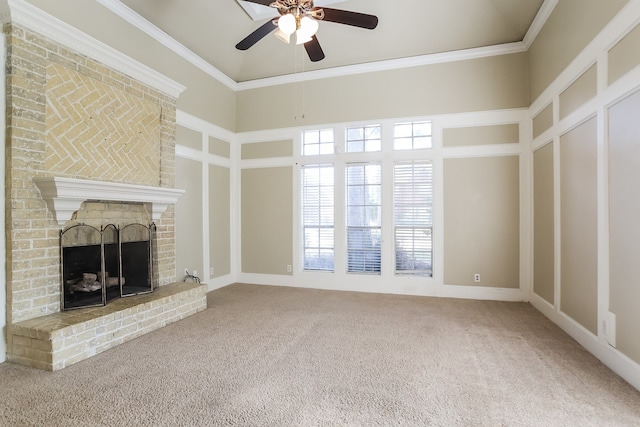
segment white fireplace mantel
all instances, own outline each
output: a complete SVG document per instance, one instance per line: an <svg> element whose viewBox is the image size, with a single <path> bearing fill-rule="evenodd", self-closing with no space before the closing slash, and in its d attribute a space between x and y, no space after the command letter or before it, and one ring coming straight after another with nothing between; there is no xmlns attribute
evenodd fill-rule
<svg viewBox="0 0 640 427"><path fill-rule="evenodd" d="M63 225L72 218L73 213L77 211L83 202L89 200L147 203L151 204L152 219L157 221L170 204L174 204L186 190L158 187L108 182L59 177L40 177L33 180L59 225Z"/></svg>

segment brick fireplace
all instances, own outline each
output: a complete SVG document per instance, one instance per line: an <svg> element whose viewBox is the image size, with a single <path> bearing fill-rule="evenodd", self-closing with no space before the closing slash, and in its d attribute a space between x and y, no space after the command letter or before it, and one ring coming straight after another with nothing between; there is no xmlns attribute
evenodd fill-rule
<svg viewBox="0 0 640 427"><path fill-rule="evenodd" d="M140 334L205 308L204 291L191 285L183 289L176 285L174 218L173 204L181 192L174 190L175 120L177 91L169 93L122 73L45 36L15 23L4 26L7 42L6 186L7 292L7 328L8 360L46 369L59 369ZM61 228L81 223L99 227L107 223L122 225L135 222L152 223L156 226L155 256L157 282L163 290L132 302L99 313L60 317L61 282L59 237ZM165 316L162 304L168 304Z"/></svg>

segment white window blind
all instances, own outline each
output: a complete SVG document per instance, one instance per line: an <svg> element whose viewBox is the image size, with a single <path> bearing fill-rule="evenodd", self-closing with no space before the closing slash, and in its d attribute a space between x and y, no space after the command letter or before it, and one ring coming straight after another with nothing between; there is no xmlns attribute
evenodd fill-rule
<svg viewBox="0 0 640 427"><path fill-rule="evenodd" d="M318 270L333 271L334 266L334 165L308 165L302 167L301 185L302 195L303 253L303 265L305 270Z"/></svg>
<svg viewBox="0 0 640 427"><path fill-rule="evenodd" d="M362 164L349 164L346 168L346 194L347 200L346 204L347 214L346 222L347 228L347 271L351 273L369 273L380 274L381 266L381 224L382 172L380 163L364 163Z"/></svg>
<svg viewBox="0 0 640 427"><path fill-rule="evenodd" d="M406 274L432 276L432 238L433 216L433 167L431 161L408 161L406 162L396 162L394 166L394 216L395 228L396 274Z"/></svg>

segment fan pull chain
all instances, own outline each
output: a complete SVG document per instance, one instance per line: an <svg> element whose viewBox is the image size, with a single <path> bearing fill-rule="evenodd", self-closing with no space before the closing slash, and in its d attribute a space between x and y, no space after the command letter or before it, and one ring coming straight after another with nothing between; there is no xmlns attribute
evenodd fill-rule
<svg viewBox="0 0 640 427"><path fill-rule="evenodd" d="M294 120L297 120L298 112L298 84L296 78L298 65L297 62L297 58L298 46L294 45L293 53L294 71L294 91L293 104Z"/></svg>
<svg viewBox="0 0 640 427"><path fill-rule="evenodd" d="M304 67L305 62L304 53L302 53L300 57L301 58L302 66L302 75L301 73L302 81L301 80L302 90L301 105L302 111L302 119L306 118L305 117L305 86L306 88L305 81L305 65Z"/></svg>
<svg viewBox="0 0 640 427"><path fill-rule="evenodd" d="M300 45L296 45L294 49L294 120L303 119L305 118L304 107L304 103L305 89L304 80L301 81L295 77L298 75L298 61L300 57L302 63L301 68L301 77L305 76L304 75L304 58L302 54L298 55L301 50ZM301 98L299 95L299 85L302 84ZM302 107L298 108L299 103ZM299 102L299 98L301 101Z"/></svg>

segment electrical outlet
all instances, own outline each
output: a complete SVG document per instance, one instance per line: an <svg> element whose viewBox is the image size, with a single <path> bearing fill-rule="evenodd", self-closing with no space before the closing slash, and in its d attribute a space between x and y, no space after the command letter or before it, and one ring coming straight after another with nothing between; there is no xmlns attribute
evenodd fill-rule
<svg viewBox="0 0 640 427"><path fill-rule="evenodd" d="M474 282L479 283L481 280L480 275L479 273L475 273L474 276Z"/></svg>
<svg viewBox="0 0 640 427"><path fill-rule="evenodd" d="M193 276L198 277L198 271L196 270L193 271Z"/></svg>
<svg viewBox="0 0 640 427"><path fill-rule="evenodd" d="M287 272L290 273L292 272L292 267L291 265L287 265Z"/></svg>
<svg viewBox="0 0 640 427"><path fill-rule="evenodd" d="M210 276L214 276L214 267L211 267L210 270Z"/></svg>

